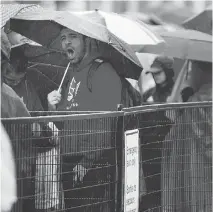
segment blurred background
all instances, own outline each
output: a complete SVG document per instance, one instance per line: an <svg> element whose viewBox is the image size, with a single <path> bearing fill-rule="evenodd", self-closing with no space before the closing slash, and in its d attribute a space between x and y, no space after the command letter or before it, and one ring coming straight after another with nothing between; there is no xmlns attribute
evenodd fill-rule
<svg viewBox="0 0 213 212"><path fill-rule="evenodd" d="M187 18L191 16L196 13L198 13L207 7L212 5L212 1L203 0L201 1L185 1L181 0L177 1L160 1L162 0L154 1L136 1L132 0L126 1L94 1L90 0L84 1L79 0L61 1L21 1L10 0L1 2L5 3L23 3L25 4L30 3L34 3L39 4L44 7L53 9L58 10L68 10L72 11L87 10L99 9L107 11L111 11L119 13L128 13L126 12L142 13L144 19L146 18L146 14L152 13L164 21L176 24L179 24Z"/></svg>
<svg viewBox="0 0 213 212"><path fill-rule="evenodd" d="M128 15L130 17L139 22L141 21L146 24L150 27L156 25L156 28L152 28L152 30L157 30L154 32L158 32L157 29L163 30L162 28L167 31L173 31L180 28L183 22L187 19L199 13L205 9L212 6L212 1L205 0L197 1L187 1L179 0L163 1L159 0L153 1L137 1L133 0L121 1L117 0L111 1L102 0L97 1L87 0L53 1L54 0L32 1L22 1L9 0L5 1L1 1L1 3L38 4L47 9L77 11L98 9L103 10L109 12L114 12ZM141 56L139 59L142 64L144 69L138 82L130 80L133 85L134 83L134 87L144 92L155 85L154 81L151 74L146 74L146 70L148 70L154 59L157 55L147 54L141 54ZM185 60L178 59L176 58L173 66L175 74L174 81L176 79L181 68Z"/></svg>

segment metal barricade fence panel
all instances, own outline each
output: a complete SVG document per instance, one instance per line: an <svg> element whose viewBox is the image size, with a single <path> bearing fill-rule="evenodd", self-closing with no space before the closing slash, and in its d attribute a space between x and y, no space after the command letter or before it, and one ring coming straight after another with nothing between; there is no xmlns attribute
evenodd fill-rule
<svg viewBox="0 0 213 212"><path fill-rule="evenodd" d="M202 103L192 103L142 106L134 108L124 109L123 112L106 113L95 113L90 115L90 111L83 114L69 115L65 113L51 113L51 116L31 118L8 119L2 121L12 141L16 158L19 193L19 200L12 211L34 211L35 208L39 209L61 211L102 211L106 212L117 211L123 211L122 206L123 190L122 190L124 167L121 166L123 158L122 152L123 148L123 138L125 130L140 129L140 211L187 212L196 211L211 212L212 201L212 102L206 102ZM80 181L81 168L73 170L79 163L88 169L82 181ZM39 128L35 123L45 124L51 122L55 124L48 124L49 128ZM39 131L41 134L40 139L36 137ZM77 175L77 181L74 180Z"/></svg>
<svg viewBox="0 0 213 212"><path fill-rule="evenodd" d="M118 171L118 162L121 162L117 155L119 155L118 151L122 152L117 132L117 125L120 118L123 118L123 112L106 113L99 114L69 115L52 114L52 116L13 119L1 120L11 139L14 151L17 170L18 202L14 207L13 211L18 212L41 210L48 211L52 210L57 211L94 211L103 211L108 212L115 211L117 206L118 187L120 177ZM85 172L82 171L85 166Z"/></svg>
<svg viewBox="0 0 213 212"><path fill-rule="evenodd" d="M205 102L201 103L190 103L163 105L151 105L134 108L124 109L125 114L124 123L124 130L139 129L140 133L141 156L140 173L140 211L149 211L156 212L160 211L167 212L186 212L203 211L207 212L211 211L212 205L212 143L212 102Z"/></svg>

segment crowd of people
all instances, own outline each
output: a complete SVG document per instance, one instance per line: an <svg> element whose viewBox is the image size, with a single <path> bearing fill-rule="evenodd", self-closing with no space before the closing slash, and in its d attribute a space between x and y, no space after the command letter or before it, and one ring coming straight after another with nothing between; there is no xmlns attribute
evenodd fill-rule
<svg viewBox="0 0 213 212"><path fill-rule="evenodd" d="M30 112L47 110L52 112L57 111L116 111L119 104L123 104L126 107L153 104L169 103L171 94L175 83L173 66L174 62L174 58L157 54L146 74L151 74L155 83L154 87L144 93L140 93L127 81L121 77L110 62L102 57L99 46L96 40L76 32L63 26L60 33L60 45L72 67L72 71L69 69L64 82L61 88L51 91L46 97L48 104L48 108L46 108L33 84L29 78L28 65L28 59L21 49L15 49L11 52L11 46L14 42L16 34L8 36L5 32L3 27L1 34L1 118L31 117ZM11 209L25 212L34 210L33 205L35 205L36 211L53 211L59 209L59 198L58 194L61 183L57 176L58 168L55 164L59 164L60 156L59 150L60 146L57 139L61 129L57 124L52 123L36 124L32 126L25 126L25 140L28 142L26 150L24 142L20 143L19 149L16 144L12 143L13 153L10 150L11 142L20 133L15 131L7 136L2 125L1 128L3 134L1 138L2 151L2 155L6 155L1 159L4 176L1 179L4 186L5 180L9 180L11 188L3 186L1 190L4 204L1 204L1 211L9 212ZM92 166L101 160L101 154L97 151L86 153L94 147L88 145L88 140L76 142L71 142L68 137L69 148L61 151L66 152L63 156L62 161L62 169L65 174L68 181L63 184L63 190L67 191L73 188L73 183L82 182ZM180 93L180 102L193 102L212 101L212 63L196 61L190 61L191 65L191 70L188 74L187 79ZM52 137L48 150L42 151L41 150L35 151L33 149L39 142L44 134ZM69 165L72 155L68 153L77 152L85 152L82 159L80 159L76 166ZM193 114L186 114L183 112L179 114L175 114L175 120L193 120ZM204 142L205 155L208 159L211 158L211 143L209 140ZM35 160L23 160L27 163L22 165L23 161L12 161L13 154L15 158L19 155L26 157L35 158ZM15 198L18 197L30 196L34 194L38 194L36 199L29 199ZM30 178L35 169L35 176L36 180L35 185L32 185ZM52 166L49 176L43 177L49 166ZM10 170L5 171L5 167L4 161L9 163ZM69 126L63 126L63 132L69 132ZM181 130L175 125L170 132ZM200 111L200 116L204 116L208 112L204 111ZM101 145L99 141L93 141L93 145ZM17 195L15 183L16 179L20 179L17 184ZM66 195L70 195L65 192L65 205L70 205L66 201ZM166 170L166 165L167 161L163 161L162 163ZM67 176L66 173L70 173L74 171L74 175ZM210 129L211 124L207 123L207 128ZM197 137L202 136L195 131ZM53 195L46 195L50 191ZM196 127L202 130L200 125ZM6 179L5 175L11 178ZM165 182L165 187L169 186ZM14 130L20 130L20 127ZM31 139L32 135L35 139ZM47 184L51 181L51 185Z"/></svg>

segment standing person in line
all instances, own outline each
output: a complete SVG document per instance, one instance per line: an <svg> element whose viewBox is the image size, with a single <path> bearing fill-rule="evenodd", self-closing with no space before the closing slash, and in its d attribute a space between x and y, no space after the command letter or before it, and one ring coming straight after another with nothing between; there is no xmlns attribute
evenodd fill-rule
<svg viewBox="0 0 213 212"><path fill-rule="evenodd" d="M173 65L174 61L173 58L172 58L165 56L157 56L153 62L149 71L145 72L147 73L151 73L153 76L156 85L155 89L151 89L153 90L146 92L148 93L144 95L144 101L148 101L147 100L151 95L155 103L164 103L167 101L167 97L170 96L174 83L174 79L173 81L174 75Z"/></svg>
<svg viewBox="0 0 213 212"><path fill-rule="evenodd" d="M150 208L160 207L161 203L161 170L162 150L163 140L165 139L165 135L169 132L171 126L163 126L162 121L165 121L166 119L164 111L160 111L152 117L148 115L147 119L155 120L154 125L157 125L157 121L160 121L161 128L153 128L151 132L149 131L146 133L151 135L151 138L147 139L146 136L143 140L143 144L144 142L148 147L142 150L143 161L152 161L152 164L146 163L143 165L144 169L146 181L147 193L143 198L142 202L142 206L143 210L147 210ZM166 103L168 96L170 96L174 83L173 79L174 75L173 65L174 59L166 56L157 56L154 60L150 68L146 73L151 73L156 84L155 88L147 91L144 95L144 102L148 102L148 98L152 97L154 104Z"/></svg>
<svg viewBox="0 0 213 212"><path fill-rule="evenodd" d="M38 148L35 171L36 178L35 185L35 207L37 211L41 210L54 208L59 206L59 191L56 190L60 187L57 184L57 170L59 162L58 155L58 150L55 148L47 148L47 150L43 152L38 152L42 148ZM15 49L11 51L10 61L10 65L4 75L4 79L7 84L13 88L13 89L19 96L23 101L29 111L33 112L34 111L40 112L44 111L41 102L35 89L31 81L27 78L26 74L26 70L28 61L26 57L21 49ZM44 194L48 192L52 193L50 195ZM52 130L56 130L55 125ZM47 127L46 125L42 127Z"/></svg>
<svg viewBox="0 0 213 212"><path fill-rule="evenodd" d="M113 111L117 110L117 106L121 101L121 91L122 87L120 78L109 62L101 62L93 76L92 81L91 90L88 89L88 76L90 68L94 60L95 60L101 56L100 46L98 45L98 41L78 33L64 27L61 31L61 44L62 48L66 53L71 65L72 71L69 69L67 74L68 82L63 84L61 93L57 91L51 92L48 97L49 110L84 111ZM62 152L67 154L63 156L64 164L64 172L71 173L74 169L75 173L73 178L75 183L82 182L85 175L90 173L89 169L97 163L101 158L103 151L100 150L110 142L111 135L107 135L106 139L102 140L101 135L89 136L85 135L84 138L76 136L71 139L69 135L70 130L66 125L63 132L68 135L64 144L65 148L62 147ZM70 161L72 161L72 155L83 152L82 158L77 161L77 165L73 168ZM104 127L99 120L94 120L93 128L104 130ZM64 189L69 190L72 186L72 181L70 176ZM68 203L68 207L72 207L72 204ZM76 199L74 204L78 204ZM67 195L65 191L65 200ZM90 126L88 119L88 127ZM81 201L78 205L82 205ZM83 195L84 191L80 194Z"/></svg>
<svg viewBox="0 0 213 212"><path fill-rule="evenodd" d="M14 49L11 53L10 60L10 65L4 75L4 79L7 85L9 85L18 95L23 101L29 111L44 111L39 97L31 81L27 78L26 73L26 72L28 61L22 50L18 49Z"/></svg>
<svg viewBox="0 0 213 212"><path fill-rule="evenodd" d="M11 46L6 34L5 34L3 30L1 32L1 117L4 118L27 117L31 117L26 107L23 102L13 90L13 89L4 83L4 75L9 65L10 51ZM31 181L32 167L33 161L30 159L26 159L24 160L16 160L17 193L18 199L12 210L15 211L17 210L25 212L31 210L32 202L28 199L23 197L31 195L32 188L31 185ZM12 143L13 150L15 158L21 157L24 158L33 158L33 150L31 136L32 136L31 132L31 126L27 126L23 125L22 128L17 127L15 124L13 128L16 131L12 131L6 127L5 127L11 140L12 141L16 141ZM20 142L17 141L18 137L20 140Z"/></svg>

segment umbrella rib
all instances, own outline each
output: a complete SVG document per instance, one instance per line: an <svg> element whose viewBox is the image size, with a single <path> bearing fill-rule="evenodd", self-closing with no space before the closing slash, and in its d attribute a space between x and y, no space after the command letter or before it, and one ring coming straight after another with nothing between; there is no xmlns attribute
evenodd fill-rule
<svg viewBox="0 0 213 212"><path fill-rule="evenodd" d="M47 76L40 71L35 67L36 71L47 79L52 83L58 87L59 85L52 80ZM28 68L30 68L29 66ZM32 67L32 66L31 65L31 67Z"/></svg>
<svg viewBox="0 0 213 212"><path fill-rule="evenodd" d="M59 36L60 32L56 37L51 40L49 44L47 44L47 48L51 48L49 47L54 43L52 42L56 42L55 41ZM60 27L61 25L58 23L54 22L50 20L50 22L52 22L59 25ZM63 27L64 26L62 26L62 27Z"/></svg>
<svg viewBox="0 0 213 212"><path fill-rule="evenodd" d="M110 33L117 42L119 45L119 46L111 41L111 39L110 39L108 44L110 45L111 43L112 47L117 46L125 53L130 57L126 58L132 61L130 62L132 62L136 65L140 67L139 64L135 63L138 61L135 61L129 54L128 55L126 50L125 52L125 50L121 44L120 45L120 40L116 37L118 36L113 35L115 34Z"/></svg>
<svg viewBox="0 0 213 212"><path fill-rule="evenodd" d="M18 11L15 16L19 14L17 13L19 13L23 10L27 8L29 8L33 6L39 6L35 4L31 4L33 5L29 5L22 8L18 10Z"/></svg>
<svg viewBox="0 0 213 212"><path fill-rule="evenodd" d="M56 68L67 68L64 66L62 66L50 64L35 62L28 62L33 65L31 66L30 67L38 65L49 66Z"/></svg>

